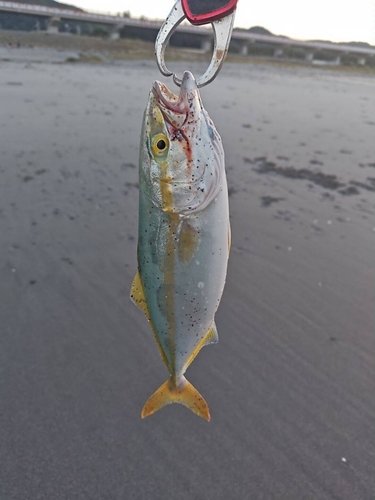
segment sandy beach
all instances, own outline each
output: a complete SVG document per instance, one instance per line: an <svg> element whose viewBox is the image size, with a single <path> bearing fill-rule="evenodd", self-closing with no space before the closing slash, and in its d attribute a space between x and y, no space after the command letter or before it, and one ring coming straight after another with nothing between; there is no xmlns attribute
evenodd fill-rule
<svg viewBox="0 0 375 500"><path fill-rule="evenodd" d="M209 424L180 405L170 405L146 420L140 420L142 405L168 375L143 314L129 301L129 290L136 268L139 140L143 113L152 81L161 78L153 61L139 60L102 64L65 64L57 52L42 63L34 60L26 57L0 57L0 496L1 500L169 500L373 500L374 491L375 358L374 325L375 77L306 67L226 63L216 81L202 91L203 101L223 139L230 196L232 244L226 287L216 319L220 343L203 349L186 374L209 403L212 419ZM188 63L196 75L204 70L204 63ZM178 61L173 65L180 73L187 65Z"/></svg>

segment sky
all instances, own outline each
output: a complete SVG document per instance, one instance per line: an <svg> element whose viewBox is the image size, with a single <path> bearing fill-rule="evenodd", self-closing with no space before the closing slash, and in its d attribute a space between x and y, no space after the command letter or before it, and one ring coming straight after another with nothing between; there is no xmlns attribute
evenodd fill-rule
<svg viewBox="0 0 375 500"><path fill-rule="evenodd" d="M314 39L329 40L339 42L358 41L367 42L375 45L375 0L310 0L306 1L296 0L263 0L257 1L239 0L236 15L235 26L246 28L254 26L263 26L276 35L283 35L298 39ZM172 8L175 0L66 0L66 1L84 9L115 14L119 12L130 11L132 17L139 17L144 15L152 19L164 19Z"/></svg>

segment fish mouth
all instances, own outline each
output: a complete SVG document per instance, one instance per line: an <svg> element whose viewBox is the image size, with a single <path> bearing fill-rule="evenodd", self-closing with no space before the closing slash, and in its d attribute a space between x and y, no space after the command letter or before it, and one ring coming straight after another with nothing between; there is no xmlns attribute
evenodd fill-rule
<svg viewBox="0 0 375 500"><path fill-rule="evenodd" d="M185 124L191 114L197 111L197 107L201 110L198 88L194 77L189 71L185 71L178 96L168 89L166 85L158 81L154 81L152 88L152 94L166 121L172 126L180 128Z"/></svg>

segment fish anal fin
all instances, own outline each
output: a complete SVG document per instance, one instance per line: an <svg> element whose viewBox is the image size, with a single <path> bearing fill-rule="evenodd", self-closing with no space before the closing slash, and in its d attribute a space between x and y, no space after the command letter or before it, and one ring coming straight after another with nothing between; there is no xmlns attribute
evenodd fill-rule
<svg viewBox="0 0 375 500"><path fill-rule="evenodd" d="M205 338L204 339L205 341L203 345L205 346L208 345L212 344L216 344L219 340L218 334L215 322L213 322L213 323Z"/></svg>
<svg viewBox="0 0 375 500"><path fill-rule="evenodd" d="M182 376L176 383L172 377L171 377L155 391L155 392L148 400L144 406L141 414L142 418L146 417L153 414L164 406L169 404L176 403L182 404L191 410L197 415L210 421L210 414L208 406L206 402L202 396L186 378Z"/></svg>
<svg viewBox="0 0 375 500"><path fill-rule="evenodd" d="M197 345L189 357L184 365L183 374L186 370L194 360L200 351L202 347L211 344L217 343L219 339L218 340L218 335L215 322L214 321L211 327L206 334Z"/></svg>

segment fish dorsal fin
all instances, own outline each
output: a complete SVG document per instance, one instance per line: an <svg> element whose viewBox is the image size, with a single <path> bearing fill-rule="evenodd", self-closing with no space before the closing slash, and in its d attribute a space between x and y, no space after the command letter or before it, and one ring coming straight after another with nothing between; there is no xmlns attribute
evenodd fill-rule
<svg viewBox="0 0 375 500"><path fill-rule="evenodd" d="M140 276L139 271L137 271L132 283L130 296L133 303L139 307L144 313L150 321L150 317L148 308L144 293L143 287Z"/></svg>
<svg viewBox="0 0 375 500"><path fill-rule="evenodd" d="M208 332L205 338L204 346L217 343L219 340L218 334L215 322L214 321L211 328Z"/></svg>
<svg viewBox="0 0 375 500"><path fill-rule="evenodd" d="M171 371L168 360L164 352L156 333L155 329L151 320L145 296L143 287L140 276L139 271L137 271L132 283L130 297L134 304L142 310L146 316L149 322L153 332L161 356L169 371Z"/></svg>

